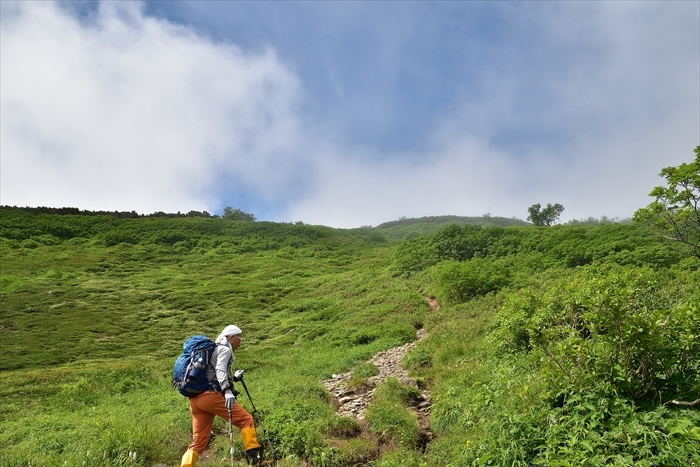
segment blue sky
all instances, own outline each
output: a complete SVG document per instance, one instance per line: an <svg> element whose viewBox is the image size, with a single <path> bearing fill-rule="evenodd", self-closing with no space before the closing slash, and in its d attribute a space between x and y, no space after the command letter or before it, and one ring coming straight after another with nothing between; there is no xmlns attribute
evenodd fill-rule
<svg viewBox="0 0 700 467"><path fill-rule="evenodd" d="M649 203L648 192L663 181L657 175L663 167L691 160L693 148L700 143L700 2L314 2L5 2L1 2L0 203L23 206L69 206L97 210L175 211L204 210L220 214L224 206L238 207L262 220L295 221L339 227L374 225L403 217L442 215L526 217L531 204L561 203L566 207L561 220L606 216L624 218Z"/></svg>

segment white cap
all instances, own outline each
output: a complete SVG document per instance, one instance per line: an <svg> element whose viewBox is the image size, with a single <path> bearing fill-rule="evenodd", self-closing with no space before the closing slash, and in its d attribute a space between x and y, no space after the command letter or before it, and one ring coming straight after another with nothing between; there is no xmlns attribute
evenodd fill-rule
<svg viewBox="0 0 700 467"><path fill-rule="evenodd" d="M238 327L234 325L229 325L225 327L217 338L216 341L217 344L225 344L227 336L236 335L242 335L242 330Z"/></svg>

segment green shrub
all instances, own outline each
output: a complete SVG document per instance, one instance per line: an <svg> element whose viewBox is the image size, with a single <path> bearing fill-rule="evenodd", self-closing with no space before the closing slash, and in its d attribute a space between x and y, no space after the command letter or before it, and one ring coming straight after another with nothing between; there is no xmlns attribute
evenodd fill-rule
<svg viewBox="0 0 700 467"><path fill-rule="evenodd" d="M41 243L36 240L32 238L28 239L26 239L21 242L21 246L24 248L33 249L37 248L41 246Z"/></svg>
<svg viewBox="0 0 700 467"><path fill-rule="evenodd" d="M509 284L511 280L511 272L504 264L481 258L474 258L468 261L460 262L451 260L442 262L432 267L431 271L436 278L436 283L439 288L438 295L451 303L460 303L479 296L498 291Z"/></svg>
<svg viewBox="0 0 700 467"><path fill-rule="evenodd" d="M275 450L273 454L278 456L295 455L303 458L307 458L311 456L315 449L325 449L327 446L317 427L317 423L311 420L302 421L300 422L282 418L270 417L265 422L265 426L268 434L274 442L273 446Z"/></svg>
<svg viewBox="0 0 700 467"><path fill-rule="evenodd" d="M320 446L312 448L308 457L314 466L325 467L340 467L341 463L340 456L338 449L332 446Z"/></svg>
<svg viewBox="0 0 700 467"><path fill-rule="evenodd" d="M652 411L640 411L632 404L619 396L612 386L601 384L594 388L568 394L562 406L552 411L548 419L547 435L531 465L582 465L586 466L611 465L651 465L677 466L700 465L700 454L697 449L690 448L691 444L700 442L700 416L696 413L668 413L662 406Z"/></svg>
<svg viewBox="0 0 700 467"><path fill-rule="evenodd" d="M451 225L435 234L404 241L395 251L392 258L392 272L398 276L410 276L443 261L465 262L477 258L487 258L494 260L499 258L526 257L530 263L550 267L555 265L571 268L597 263L611 263L658 268L668 267L679 262L683 255L662 242L652 231L642 226L617 224L602 224L597 226L556 226L544 229L535 229L527 227L487 227Z"/></svg>
<svg viewBox="0 0 700 467"><path fill-rule="evenodd" d="M407 405L411 405L420 399L421 395L419 390L414 387L401 384L397 378L388 378L375 392L374 397L376 400Z"/></svg>
<svg viewBox="0 0 700 467"><path fill-rule="evenodd" d="M139 239L137 236L130 232L112 231L114 232L108 232L104 234L104 242L106 246L113 246L117 245L121 243L132 244L139 244Z"/></svg>
<svg viewBox="0 0 700 467"><path fill-rule="evenodd" d="M44 234L42 235L34 236L31 238L40 244L48 246L57 245L61 243L61 240L57 237L53 235L49 234Z"/></svg>
<svg viewBox="0 0 700 467"><path fill-rule="evenodd" d="M636 399L647 399L652 397L673 398L687 392L697 383L700 367L697 362L700 346L696 338L700 333L700 321L694 299L680 301L688 284L697 283L697 273L678 273L677 280L665 272L642 268L633 269L610 265L603 267L585 267L572 278L559 280L540 293L528 288L510 296L497 316L490 339L498 348L512 352L536 350L550 363L555 379L593 386L603 379Z"/></svg>
<svg viewBox="0 0 700 467"><path fill-rule="evenodd" d="M449 260L466 261L471 259L476 256L485 256L487 253L489 241L487 237L481 234L483 229L479 226L473 225L451 225L436 233L433 238L438 257L442 260Z"/></svg>
<svg viewBox="0 0 700 467"><path fill-rule="evenodd" d="M401 276L406 276L421 271L438 262L439 258L435 244L432 237L418 237L402 242L396 249L393 254L392 263L392 270L394 275Z"/></svg>

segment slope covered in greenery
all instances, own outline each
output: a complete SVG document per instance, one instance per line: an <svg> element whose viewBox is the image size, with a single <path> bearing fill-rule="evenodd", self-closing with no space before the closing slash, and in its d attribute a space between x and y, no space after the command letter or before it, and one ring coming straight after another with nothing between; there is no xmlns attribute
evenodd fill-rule
<svg viewBox="0 0 700 467"><path fill-rule="evenodd" d="M699 261L682 257L645 228L631 225L532 227L487 227L455 225L399 243L380 229L337 230L326 227L192 217L123 218L40 213L4 208L0 210L1 289L0 464L11 466L126 466L177 465L191 437L187 401L169 387L172 364L185 337L196 332L215 336L224 325L234 322L244 329L243 346L236 353L236 366L244 369L255 405L264 415L260 438L280 465L352 466L489 465L699 465L700 418L696 409L677 404L699 397ZM337 418L321 380L361 365L375 353L413 340L419 327L429 332L403 363L433 396L432 441L425 447L418 436L411 391L391 381L377 391L366 421ZM197 465L229 466L226 435L214 438L208 456ZM424 296L435 295L442 307L431 312ZM214 432L224 435L228 426L217 420ZM236 457L242 463L242 446L236 441Z"/></svg>
<svg viewBox="0 0 700 467"><path fill-rule="evenodd" d="M388 238L395 239L409 239L424 235L433 234L451 225L472 225L486 227L494 227L527 226L532 224L515 218L507 218L487 215L477 217L453 216L430 216L418 218L402 218L398 220L383 223L378 225L374 228Z"/></svg>
<svg viewBox="0 0 700 467"><path fill-rule="evenodd" d="M426 456L431 465L697 465L700 436L700 416L695 408L700 395L700 273L697 258L684 258L641 226L611 225L593 227L560 226L545 228L484 229L468 226L452 226L434 235L402 243L393 256L394 274L407 276L434 291L447 307L431 319L430 336L422 346L415 370L422 377L434 382L435 403L431 422L439 437Z"/></svg>

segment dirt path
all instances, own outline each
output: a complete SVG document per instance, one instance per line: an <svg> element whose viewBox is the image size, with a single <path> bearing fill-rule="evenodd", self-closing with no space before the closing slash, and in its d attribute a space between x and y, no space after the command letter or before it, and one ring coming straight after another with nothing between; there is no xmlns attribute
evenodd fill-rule
<svg viewBox="0 0 700 467"><path fill-rule="evenodd" d="M417 332L416 341L378 353L370 361L379 369L379 374L366 380L366 384L359 388L349 388L347 382L352 375L352 371L340 374L334 374L331 379L323 381L323 386L333 395L333 405L338 415L353 417L359 420L364 419L366 410L371 401L375 388L387 379L395 377L403 384L418 388L416 381L408 376L408 372L401 367L401 362L406 353L414 348L417 342L427 335L426 331L422 329ZM429 413L432 402L428 391L422 389L421 398L413 409L417 415L420 428L426 441L432 440L432 435L429 431Z"/></svg>

